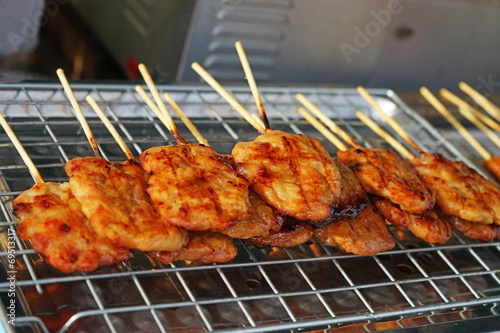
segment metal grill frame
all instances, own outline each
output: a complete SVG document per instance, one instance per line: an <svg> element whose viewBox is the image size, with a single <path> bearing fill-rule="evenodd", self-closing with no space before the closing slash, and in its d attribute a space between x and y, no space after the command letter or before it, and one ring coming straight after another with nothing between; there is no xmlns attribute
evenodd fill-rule
<svg viewBox="0 0 500 333"><path fill-rule="evenodd" d="M146 268L130 263L122 264L111 272L102 271L56 276L43 276L33 261L34 252L25 241L16 238L16 258L26 266L28 277L15 282L19 300L23 306L23 313L18 313L16 325L30 327L33 331L48 332L45 321L31 313L29 301L25 300L25 288L32 287L40 294L47 293L46 286L81 282L86 284L97 307L73 314L58 331L63 332L71 331L79 325L79 320L96 316L102 319L110 332L120 332L113 315L149 311L157 330L161 332L180 330L183 326L169 327L159 312L166 309L194 309L193 315L200 327L191 327L190 331L237 331L254 332L335 328L355 324L361 325L365 331L375 331L377 323L392 323L392 328L415 327L404 320L424 317L425 325L437 324L432 317L442 313L457 313L462 318L495 316L500 296L499 267L491 267L491 259L484 254L500 260L500 242L483 243L470 240L454 231L454 241L442 246L431 245L415 248L408 247L408 234L389 228L397 243L395 249L370 258L344 254L313 239L320 256L312 254L309 245L279 250L283 258L270 258L272 249L261 249L236 240L240 253L234 261L221 265L187 266L179 262L166 266L156 263ZM21 130L20 140L31 150L55 146L60 162L36 163L41 168L62 168L71 155L67 152L75 145L86 146L86 138L76 130L73 141L66 141L58 131L59 126L79 127L60 85L55 83L43 83L0 85L0 111L5 114L13 129L29 126L40 126L44 142L37 142ZM362 126L355 118L354 112L359 109L366 112L387 128L385 124L357 94L354 89L342 89L291 87L260 87L261 93L271 124L294 133L305 133L327 144L326 140L300 117L296 111L299 104L293 96L299 91L310 98L359 142L367 146L388 147L371 132L361 132ZM143 147L175 142L147 108L130 84L72 84L82 106L87 105L82 98L90 92L115 124L128 144L138 155ZM217 149L219 143L226 146L241 140L250 140L256 136L236 113L230 117L230 107L207 86L159 86L160 91L166 91L183 97L178 103L197 125L205 128L208 141ZM477 155L464 144L460 150L450 143L443 134L404 103L392 90L372 89L368 91L379 100L385 101L395 117L407 128L411 136L424 150L437 151L453 158L462 160L482 172ZM4 270L8 271L6 260L8 254L5 242L6 230L17 225L12 213L11 201L22 190L9 188L9 176L4 175L13 170L25 170L24 163L0 163L3 192L0 193L2 216L0 223L2 250L0 254ZM99 282L116 279L132 281L140 296L142 304L111 306L102 300L102 289L96 286ZM185 297L182 301L153 302L141 278L152 277L176 278L178 288ZM228 293L219 297L200 298L188 277L190 273L214 274L222 281ZM268 288L268 292L241 295L228 275L239 270L257 272ZM370 262L386 276L378 281L359 283L345 268L350 259ZM305 267L309 265L322 265L327 263L337 269L344 282L340 285L317 288L314 278ZM283 291L271 270L281 266L296 270L300 283L308 286L308 290ZM406 304L398 307L378 309L366 294L381 288L395 290ZM353 292L361 306L352 313L339 315L332 309L329 296L341 292ZM246 323L214 322L206 307L234 304ZM281 306L283 311L277 317L261 321L254 317L254 311L247 306L250 302L258 303L269 302ZM299 315L289 300L300 297L317 300L324 308L322 314ZM404 288L414 284L430 286L439 299L437 303L421 304ZM395 274L387 257L405 258L417 276L402 279ZM440 259L450 272L436 275L417 258L426 253ZM447 280L459 281L469 294L463 299L457 299L443 288L442 283ZM246 86L227 88L250 110L255 110L251 94ZM456 251L469 254L477 269L471 271L461 268L450 254ZM131 130L138 123L156 129L149 140L131 135ZM487 278L494 283L487 288L490 295L470 282L475 278ZM46 116L49 107L62 108L64 117L54 118ZM0 134L0 151L12 149L3 130ZM97 140L100 147L114 145L111 136L105 134ZM35 117L11 115L8 108L22 108ZM1 317L7 331L13 328L6 323L7 305L4 296ZM174 116L181 132L189 142L195 140ZM118 110L128 107L139 113L125 118ZM8 282L0 281L0 295L10 287ZM101 122L96 118L89 118L90 127L94 129ZM210 127L221 127L225 132L211 132ZM487 314L474 310L481 307L488 309ZM117 97L111 100L106 97L110 94ZM328 146L331 154L337 151ZM189 114L192 107L197 114ZM68 179L58 176L62 182Z"/></svg>

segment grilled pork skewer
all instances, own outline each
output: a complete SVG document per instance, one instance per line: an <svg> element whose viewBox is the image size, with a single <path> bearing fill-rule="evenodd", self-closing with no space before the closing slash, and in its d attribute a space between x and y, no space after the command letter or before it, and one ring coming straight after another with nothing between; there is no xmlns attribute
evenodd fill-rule
<svg viewBox="0 0 500 333"><path fill-rule="evenodd" d="M368 199L368 195L362 187L354 172L337 158L333 159L340 171L342 185L340 199L336 207L344 207L344 211L340 214L331 218L329 223L321 228L316 228L314 232L317 238L324 244L330 246L337 246L345 251L360 255L367 255L372 256L380 252L391 249L395 246L395 242L387 230L385 222ZM338 139L313 116L304 109L299 107L299 112L319 131L323 134L341 151L346 151L347 147ZM302 95L297 97L308 109L313 109L324 118L328 119L327 123L331 123L343 139L353 145L358 146L351 137L330 120L305 97ZM343 210L337 209L340 213Z"/></svg>
<svg viewBox="0 0 500 333"><path fill-rule="evenodd" d="M425 188L416 175L411 165L396 154L385 150L364 148L364 149L355 143L353 139L327 117L303 95L298 95L297 98L337 134L352 145L354 145L349 154L341 150L336 154L340 157L344 156L354 168L365 190L375 196L373 201L379 211L390 223L403 230L410 230L414 235L432 243L445 243L451 235L451 230L446 222L441 221L434 212L427 209L418 213L413 212L409 213L398 207L390 201L406 202L401 192L396 189L401 188L409 193L414 188ZM389 136L382 136L387 140L404 156L412 160L413 155L393 138ZM410 187L407 178L411 178L418 187ZM405 173L394 174L393 169L405 170ZM414 191L416 202L421 202L417 191ZM363 156L358 161L358 153L366 154L369 158ZM370 118L359 118L366 123ZM364 116L359 111L357 117ZM376 128L370 127L378 133ZM379 198L385 195L385 199Z"/></svg>
<svg viewBox="0 0 500 333"><path fill-rule="evenodd" d="M72 193L81 204L83 213L85 214L96 233L105 237L118 246L145 251L174 251L180 249L187 240L186 233L162 219L152 204L151 200L145 190L147 175L135 161L131 160L121 163L112 163L99 156L94 157L76 158L66 162L65 169L68 175ZM84 128L89 141L95 145L94 151L98 152L98 148L85 118L74 96L70 100L80 122ZM62 72L58 72L62 83L68 96L72 96L73 92Z"/></svg>
<svg viewBox="0 0 500 333"><path fill-rule="evenodd" d="M478 197L475 202L478 206L479 213L484 212L484 209L488 210L489 207L484 205L485 200L488 196L488 191L491 195L491 200L498 203L498 190L492 184L462 162L453 162L445 158L442 155L425 153L419 148L418 149L421 153L421 157L412 159L412 164L416 165L417 172L425 176L424 180L431 190L434 188L441 191L437 193L437 201L439 208L437 212L439 216L447 221L467 237L475 239L487 240L491 240L498 236L498 225L484 224L464 219L456 214L448 214L449 208L445 206L446 211L440 203L445 198L451 200L450 204L451 208L460 213L472 215L474 212L467 201L475 199L470 195L477 195L481 196L486 194L486 197ZM469 210L464 213L455 207L453 203L461 203L462 207ZM434 97L428 91L427 95ZM398 131L404 131L401 127ZM437 187L439 183L442 188ZM479 190L483 187L486 190ZM421 166L420 171L417 166ZM433 172L438 175L432 175Z"/></svg>
<svg viewBox="0 0 500 333"><path fill-rule="evenodd" d="M252 142L240 142L233 148L232 155L236 163L238 173L248 180L252 189L269 204L282 213L300 220L307 220L313 223L320 222L329 217L332 206L340 194L340 174L337 167L333 164L329 155L319 142L306 136L289 134L282 131L265 131L221 85L197 63L193 63L192 68L230 103L258 130L263 133Z"/></svg>
<svg viewBox="0 0 500 333"><path fill-rule="evenodd" d="M398 205L403 209L412 213L420 213L432 207L434 203L434 199L425 186L418 178L412 166L406 161L395 153L390 151L379 149L361 147L344 131L328 118L303 95L298 95L297 98L312 112L319 118L335 133L341 137L353 147L346 150L338 150L337 155L342 162L347 165L353 170L360 181L365 191L370 194L379 196L387 199ZM407 156L412 154L407 152Z"/></svg>
<svg viewBox="0 0 500 333"><path fill-rule="evenodd" d="M448 215L454 216L470 222L489 224L500 224L500 190L492 183L461 161L452 161L439 154L432 154L424 152L417 146L417 151L421 152L421 156L411 161L418 175L429 189L436 197L436 202L442 211ZM397 123L392 122L390 127L397 128L397 132L403 132L405 141L408 136L404 130ZM385 117L389 117L379 108L378 111Z"/></svg>
<svg viewBox="0 0 500 333"><path fill-rule="evenodd" d="M425 216L422 218L409 216L405 216L404 212L396 212L390 204L379 200L376 204L380 211L385 211L387 215L392 214L395 223L403 226L413 219L417 222L416 226L422 225L428 218L432 218L437 222L429 224L427 230L421 228L416 230L418 234L439 239L440 234L443 240L448 233L447 222L467 237L473 239L479 239L483 241L490 241L500 236L500 231L499 226L490 224L472 223L459 218L455 216L446 215L439 207L435 207L432 216ZM365 116L361 116L362 121L373 130L393 146L397 151L399 146L392 144L395 142L401 146L394 138L384 131L374 122ZM415 157L410 158L415 160Z"/></svg>
<svg viewBox="0 0 500 333"><path fill-rule="evenodd" d="M128 249L114 245L105 238L98 235L92 228L82 211L79 203L72 194L68 183L61 183L45 182L37 169L1 113L0 114L0 122L37 182L32 188L25 191L16 198L13 203L14 212L18 220L17 234L23 239L30 242L33 249L46 257L46 261L52 266L66 273L77 271L93 271L100 266L117 264L122 261L127 261L133 257L133 253Z"/></svg>
<svg viewBox="0 0 500 333"><path fill-rule="evenodd" d="M184 244L181 249L174 251L165 251L147 252L147 255L160 261L165 264L169 264L175 260L187 260L192 261L197 260L203 263L225 262L233 259L237 254L237 250L229 237L212 232L200 232L190 231L192 232L183 231L189 234L189 241ZM108 129L127 157L135 162L135 158L130 151L114 127L90 95L86 99Z"/></svg>
<svg viewBox="0 0 500 333"><path fill-rule="evenodd" d="M244 219L224 230L219 232L233 238L244 239L248 239L254 237L268 236L270 232L279 230L285 218L275 209L270 206L264 201L253 191L249 189L250 209L250 216ZM209 146L208 141L202 136L194 125L185 115L178 105L168 93L164 93L163 95L172 108L200 143ZM230 155L220 155L233 169L237 169L234 161Z"/></svg>
<svg viewBox="0 0 500 333"><path fill-rule="evenodd" d="M173 132L178 142L178 146L166 146L150 148L142 153L139 160L143 168L149 175L147 190L160 214L171 223L189 230L195 230L199 231L208 230L216 231L223 230L243 219L249 215L250 204L248 196L248 182L237 174L211 147L197 144L184 144L184 140L176 132L174 123L167 110L165 105L144 66L140 64L140 69L158 105L161 114L167 122L169 130Z"/></svg>

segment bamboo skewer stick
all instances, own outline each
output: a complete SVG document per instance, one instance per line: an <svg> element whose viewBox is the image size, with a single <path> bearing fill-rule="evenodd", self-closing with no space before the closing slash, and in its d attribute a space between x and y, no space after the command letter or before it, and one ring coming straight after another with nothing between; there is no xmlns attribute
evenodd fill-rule
<svg viewBox="0 0 500 333"><path fill-rule="evenodd" d="M374 108L381 114L389 125L409 144L417 151L422 152L419 146L410 138L405 130L392 118L387 115L380 107L375 101L372 96L368 93L364 87L358 86L357 90L360 95Z"/></svg>
<svg viewBox="0 0 500 333"><path fill-rule="evenodd" d="M441 96L457 106L458 108L467 109L472 115L480 120L491 128L496 131L500 131L500 125L492 119L463 100L448 90L444 88L440 89Z"/></svg>
<svg viewBox="0 0 500 333"><path fill-rule="evenodd" d="M134 156L116 129L112 124L108 118L90 95L86 96L86 100L99 117L109 131L128 159L135 160Z"/></svg>
<svg viewBox="0 0 500 333"><path fill-rule="evenodd" d="M182 110L178 105L173 99L169 93L165 92L163 95L166 100L174 111L179 117L186 126L191 132L197 140L199 143L204 145L209 146L209 144L206 138L205 139L187 116L186 116Z"/></svg>
<svg viewBox="0 0 500 333"><path fill-rule="evenodd" d="M331 131L342 138L346 142L353 147L358 146L352 138L334 122L324 114L321 110L302 94L300 93L296 95L296 96L299 101L312 113L318 118L327 126L329 127Z"/></svg>
<svg viewBox="0 0 500 333"><path fill-rule="evenodd" d="M147 69L144 64L139 64L138 68L146 83L159 109L167 122L167 127L175 138L178 144L185 144L185 140L180 135L161 97L156 86ZM136 89L137 92L137 86Z"/></svg>
<svg viewBox="0 0 500 333"><path fill-rule="evenodd" d="M222 97L249 123L260 133L265 133L266 129L259 123L255 121L255 120L241 104L226 90L200 65L197 62L193 62L191 66L216 92Z"/></svg>
<svg viewBox="0 0 500 333"><path fill-rule="evenodd" d="M39 171L29 156L19 140L6 120L0 111L0 123L3 128L16 149L20 154L23 161L32 175L38 183L45 183Z"/></svg>
<svg viewBox="0 0 500 333"><path fill-rule="evenodd" d="M250 65L243 47L240 41L235 42L235 46L243 68L253 96L255 101L266 131L270 131L271 129L259 92Z"/></svg>
<svg viewBox="0 0 500 333"><path fill-rule="evenodd" d="M357 111L356 114L357 116L363 123L387 142L401 155L405 157L410 160L416 157L395 139L395 138L385 131L377 124L371 119L363 113L361 111Z"/></svg>
<svg viewBox="0 0 500 333"><path fill-rule="evenodd" d="M469 121L472 123L479 129L496 145L500 148L500 138L488 127L477 118L473 115L469 108L467 108L460 106L458 109L461 114Z"/></svg>
<svg viewBox="0 0 500 333"><path fill-rule="evenodd" d="M305 109L299 106L298 110L301 115L322 134L333 144L340 150L343 151L347 150L347 147L331 132L324 126L312 115Z"/></svg>
<svg viewBox="0 0 500 333"><path fill-rule="evenodd" d="M491 160L491 155L470 133L448 110L426 87L421 87L420 90L421 95L447 120L481 156L485 161Z"/></svg>
<svg viewBox="0 0 500 333"><path fill-rule="evenodd" d="M147 94L143 88L138 85L135 88L136 91L155 114L158 118L165 126L175 138L178 145L184 145L185 141L178 131L178 130L173 121L174 120L170 121L154 102ZM169 114L170 119L172 119L170 116Z"/></svg>
<svg viewBox="0 0 500 333"><path fill-rule="evenodd" d="M485 110L498 122L500 122L500 108L489 100L483 95L463 81L459 83L459 88L466 93L479 105Z"/></svg>
<svg viewBox="0 0 500 333"><path fill-rule="evenodd" d="M79 105L76 99L63 70L59 68L56 72L58 76L66 94L73 108L77 118L79 121L90 144L95 155L95 156L102 157L102 155L99 149L94 137Z"/></svg>

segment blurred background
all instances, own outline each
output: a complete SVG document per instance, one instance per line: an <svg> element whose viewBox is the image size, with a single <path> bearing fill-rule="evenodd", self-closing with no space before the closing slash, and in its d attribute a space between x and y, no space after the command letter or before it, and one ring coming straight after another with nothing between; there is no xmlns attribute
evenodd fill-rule
<svg viewBox="0 0 500 333"><path fill-rule="evenodd" d="M224 82L243 82L244 76L234 46L234 40L242 41L259 84L352 86L361 85L407 91L414 91L424 84L432 89L444 87L456 92L458 82L464 80L484 94L500 92L500 0L355 0L351 1L329 0L171 0L167 1L151 0L0 0L0 81L9 83L30 80L56 80L55 69L62 67L70 79L118 81L138 80L137 63L145 63L158 83L199 82L199 78L189 65L196 60L218 79Z"/></svg>

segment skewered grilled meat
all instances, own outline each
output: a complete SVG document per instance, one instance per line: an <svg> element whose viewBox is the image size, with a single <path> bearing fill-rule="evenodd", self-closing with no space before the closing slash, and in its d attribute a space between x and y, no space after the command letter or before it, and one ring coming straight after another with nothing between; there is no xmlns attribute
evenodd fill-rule
<svg viewBox="0 0 500 333"><path fill-rule="evenodd" d="M417 176L414 169L410 163L391 151L380 149L359 147L350 149L346 151L338 151L337 155L341 161L347 165L354 171L365 191L371 194L385 198L398 205L406 212L419 214L433 207L435 198L429 193L424 184Z"/></svg>
<svg viewBox="0 0 500 333"><path fill-rule="evenodd" d="M439 217L437 213L433 210L428 210L420 214L410 213L403 211L387 200L378 198L374 198L374 203L378 210L386 219L390 223L400 230L408 230L417 237L429 243L434 243L443 244L447 242L451 236L451 228L448 222Z"/></svg>
<svg viewBox="0 0 500 333"><path fill-rule="evenodd" d="M352 219L347 219L331 223L323 228L315 229L315 234L322 243L329 246L337 246L346 252L362 255L372 256L380 252L391 249L395 246L395 242L387 230L385 222L382 217L378 214L373 205L369 204L358 216Z"/></svg>
<svg viewBox="0 0 500 333"><path fill-rule="evenodd" d="M189 242L178 251L174 252L151 252L147 254L165 264L168 264L174 261L179 260L199 261L201 263L222 263L227 262L235 258L237 254L237 248L235 247L231 238L216 232L204 231L189 231Z"/></svg>
<svg viewBox="0 0 500 333"><path fill-rule="evenodd" d="M466 221L489 224L500 224L500 190L474 170L468 167L465 163L458 161L453 162L439 154L422 153L420 158L413 160L412 162L419 176L425 183L428 188L435 194L437 204L444 213L449 215L458 217Z"/></svg>
<svg viewBox="0 0 500 333"><path fill-rule="evenodd" d="M271 230L270 235L263 237L253 237L245 240L248 242L258 245L265 246L288 247L292 247L308 242L314 233L314 229L312 225L308 223L296 220L288 217L278 231Z"/></svg>
<svg viewBox="0 0 500 333"><path fill-rule="evenodd" d="M92 227L98 235L108 238L114 245L146 251L174 251L180 249L186 241L186 236L185 232L163 220L154 207L145 189L146 185L146 174L136 162L130 160L120 164L111 163L102 158L94 157L74 158L67 163L65 168L70 180L71 189L77 200L81 203L83 212L87 217Z"/></svg>
<svg viewBox="0 0 500 333"><path fill-rule="evenodd" d="M321 144L307 136L289 134L275 129L261 135L252 142L238 142L233 149L232 155L237 165L238 173L249 180L251 188L270 205L276 208L282 213L300 220L321 221L327 219L333 206L338 199L341 190L340 173L329 155Z"/></svg>
<svg viewBox="0 0 500 333"><path fill-rule="evenodd" d="M201 145L189 144L188 145L155 147L149 149L143 152L140 157L140 163L149 175L147 190L155 206L163 218L173 224L189 230L223 230L237 222L248 217L250 208L250 202L248 196L248 182L243 178L238 176L233 168L224 161L212 148Z"/></svg>
<svg viewBox="0 0 500 333"><path fill-rule="evenodd" d="M69 183L37 183L32 188L21 193L13 202L14 212L19 221L17 232L22 239L30 241L34 250L45 255L48 263L58 269L67 273L75 271L92 271L103 265L114 265L121 261L127 261L134 256L129 249L115 246L107 239L98 235L93 229L81 209L80 203L76 200L71 192Z"/></svg>
<svg viewBox="0 0 500 333"><path fill-rule="evenodd" d="M250 190L249 193L249 197L251 205L251 216L237 223L220 232L233 238L246 239L261 236L263 237L268 236L271 231L278 231L281 227L284 221L285 217L276 210L270 206L257 195L257 194Z"/></svg>

